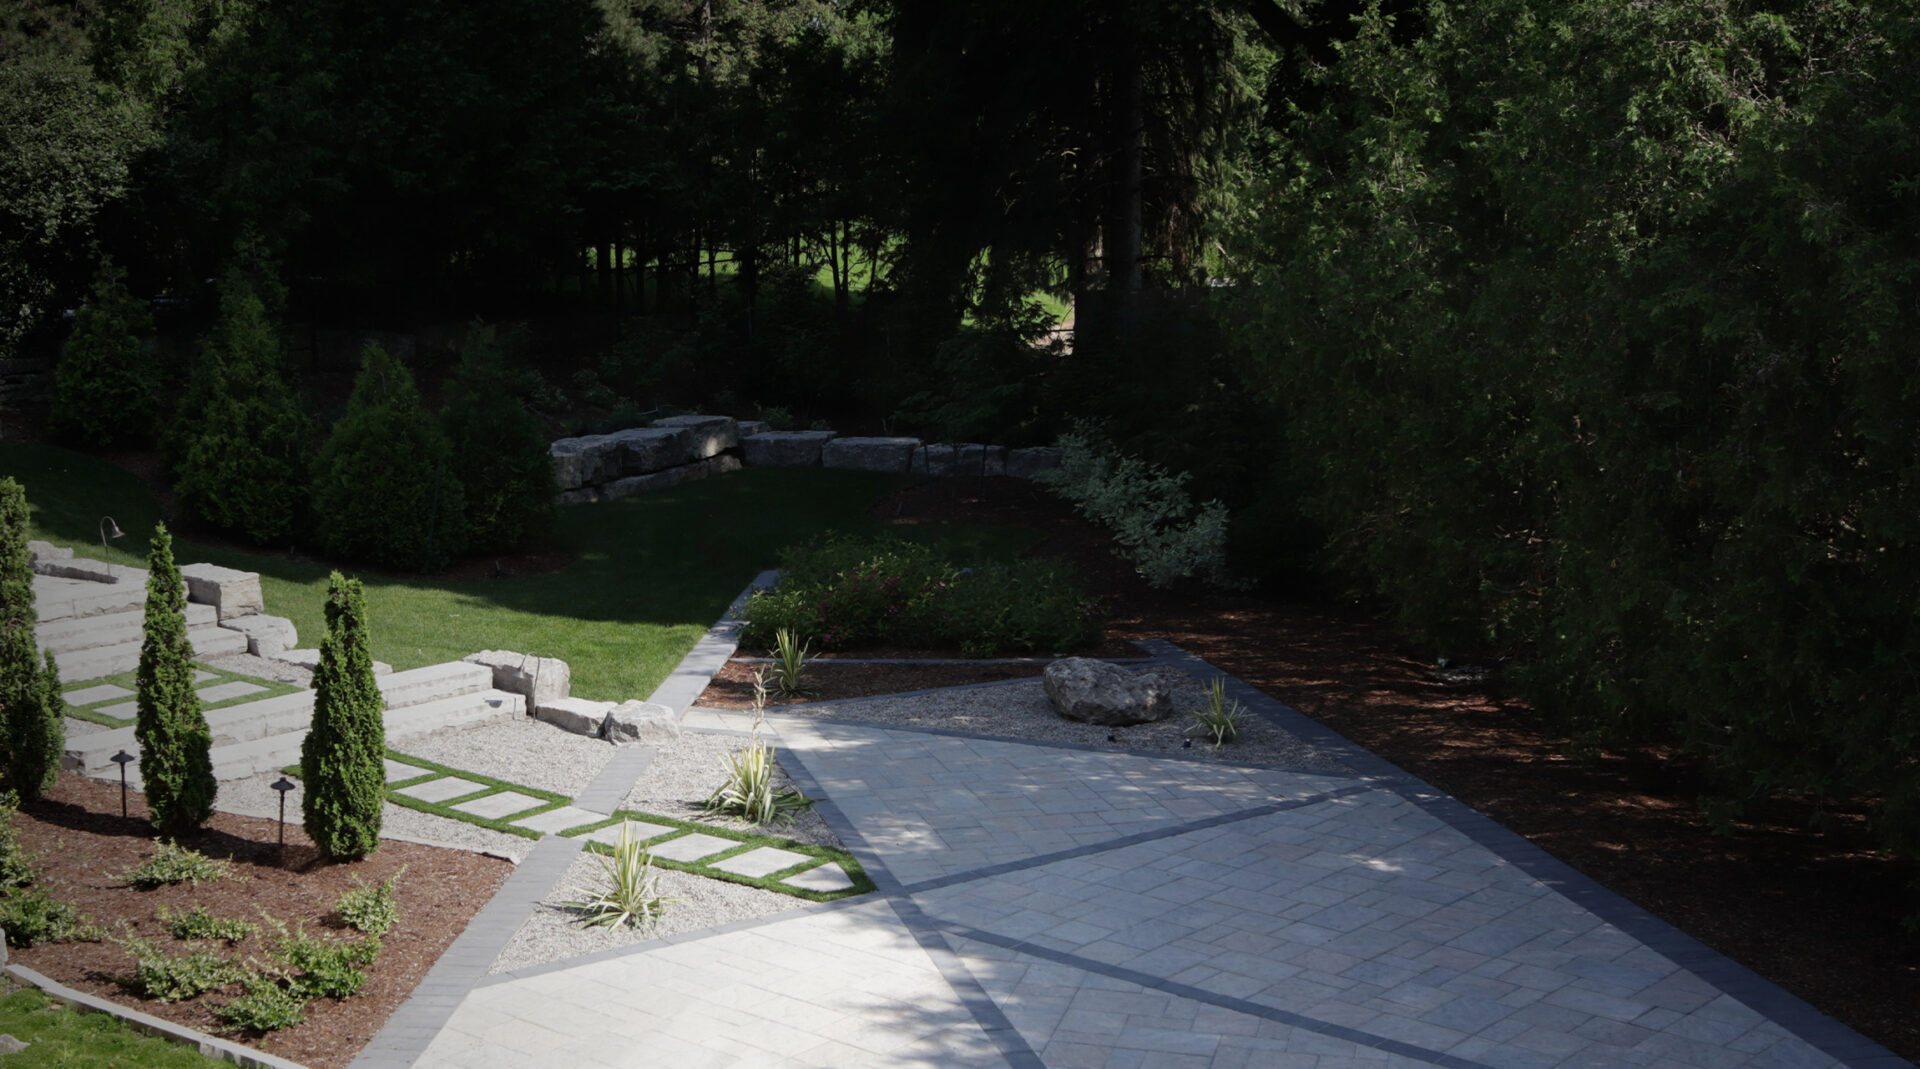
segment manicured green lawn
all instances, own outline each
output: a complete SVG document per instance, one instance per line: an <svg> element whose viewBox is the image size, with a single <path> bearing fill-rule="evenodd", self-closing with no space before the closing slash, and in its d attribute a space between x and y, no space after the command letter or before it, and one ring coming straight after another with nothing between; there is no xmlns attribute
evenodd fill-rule
<svg viewBox="0 0 1920 1069"><path fill-rule="evenodd" d="M560 657L571 664L575 695L617 701L647 696L759 571L777 565L778 549L832 530L871 534L879 525L865 515L872 504L907 478L820 469L754 469L614 502L562 509L554 538L579 556L571 566L549 575L466 582L394 579L343 567L365 581L375 657L402 669L447 661L490 647ZM116 563L142 567L159 506L138 480L122 470L82 454L46 446L0 444L0 471L24 484L32 514L30 536L73 547L79 555L100 558L99 520L111 514L128 536L110 543L106 557ZM293 619L303 646L316 646L323 632L322 609L328 570L325 565L273 555L218 550L176 537L176 562L206 561L261 574L268 612ZM958 559L995 560L1014 555L1036 536L1025 529L942 527L933 532L903 531L949 543Z"/></svg>
<svg viewBox="0 0 1920 1069"><path fill-rule="evenodd" d="M183 1069L205 1069L233 1064L201 1055L196 1049L138 1033L109 1015L79 1012L51 1000L36 989L21 987L14 989L0 988L0 1031L31 1044L27 1049L4 1057L8 1069Z"/></svg>

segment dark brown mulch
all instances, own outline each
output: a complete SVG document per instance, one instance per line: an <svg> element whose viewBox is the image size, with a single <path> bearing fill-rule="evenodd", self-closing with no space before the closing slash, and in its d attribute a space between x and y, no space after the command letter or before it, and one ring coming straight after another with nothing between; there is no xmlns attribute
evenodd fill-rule
<svg viewBox="0 0 1920 1069"><path fill-rule="evenodd" d="M795 696L782 695L770 688L767 704L768 708L805 702L855 698L984 682L1037 677L1044 671L1045 664L964 663L952 664L852 664L824 659L809 662L802 677L808 693ZM735 710L751 708L753 693L752 676L755 669L767 666L734 660L728 662L694 704Z"/></svg>
<svg viewBox="0 0 1920 1069"><path fill-rule="evenodd" d="M209 856L234 860L233 875L216 881L137 890L118 877L153 855L155 844L143 796L129 791L129 818L121 818L119 786L67 773L44 799L25 805L15 820L24 848L39 855L43 886L57 898L71 903L114 936L130 930L159 947L176 950L190 945L174 941L157 918L163 907L180 913L201 905L215 916L260 922L262 914L322 934L358 937L334 915L334 902L358 881L376 885L404 869L395 886L400 923L382 938L382 948L360 992L345 1000L321 999L308 1005L304 1024L263 1037L233 1037L316 1069L336 1069L350 1062L502 883L513 867L504 861L455 850L388 841L374 855L357 862L330 863L322 859L300 827L298 812L290 814L284 859L277 845L277 821L216 814L207 827L179 842ZM237 986L172 1005L134 995L113 980L132 971L132 961L124 949L104 941L44 945L12 950L12 960L74 988L210 1033L221 1027L212 1010L240 990ZM269 958L270 944L259 933L226 952L238 960Z"/></svg>
<svg viewBox="0 0 1920 1069"><path fill-rule="evenodd" d="M1909 1060L1920 1060L1920 941L1899 923L1914 907L1911 870L1871 844L1862 812L1841 808L1821 814L1830 831L1810 830L1811 809L1789 803L1758 806L1727 835L1717 835L1700 813L1691 763L1657 746L1575 760L1526 704L1502 692L1497 678L1465 686L1444 681L1389 628L1356 611L1188 591L1149 591L1110 553L1106 539L1042 490L1013 480L944 480L905 490L875 510L875 515L899 524L1025 522L1046 532L1039 552L1069 559L1113 608L1112 638L1165 638L1289 704L1518 832L1577 869Z"/></svg>

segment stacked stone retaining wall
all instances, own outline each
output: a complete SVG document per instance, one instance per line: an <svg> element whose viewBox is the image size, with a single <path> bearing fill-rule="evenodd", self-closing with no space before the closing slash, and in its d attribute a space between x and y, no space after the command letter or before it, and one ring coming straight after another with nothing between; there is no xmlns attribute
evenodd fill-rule
<svg viewBox="0 0 1920 1069"><path fill-rule="evenodd" d="M939 477L996 476L1028 478L1060 464L1060 452L1053 447L1011 448L983 443L929 443L913 437L843 437L832 431L773 431L766 423L709 415L688 415L655 420L649 427L557 440L549 448L559 503L574 504L615 499L751 467L818 467Z"/></svg>

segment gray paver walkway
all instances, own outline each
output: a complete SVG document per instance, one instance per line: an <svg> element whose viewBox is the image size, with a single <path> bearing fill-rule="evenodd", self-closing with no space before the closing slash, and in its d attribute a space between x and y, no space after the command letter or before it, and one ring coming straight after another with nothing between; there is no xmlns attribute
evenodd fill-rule
<svg viewBox="0 0 1920 1069"><path fill-rule="evenodd" d="M1345 776L1039 746L883 726L769 717L786 768L874 879L880 892L551 965L460 982L440 966L430 1005L402 1007L408 1024L384 1032L357 1065L443 1067L994 1066L1126 1069L1165 1067L1589 1069L1883 1069L1907 1064L1580 876L1510 833L1256 691L1234 683L1233 696L1360 770ZM1154 652L1204 678L1211 669L1163 643ZM486 927L503 944L511 918L490 906ZM564 858L536 856L554 874Z"/></svg>

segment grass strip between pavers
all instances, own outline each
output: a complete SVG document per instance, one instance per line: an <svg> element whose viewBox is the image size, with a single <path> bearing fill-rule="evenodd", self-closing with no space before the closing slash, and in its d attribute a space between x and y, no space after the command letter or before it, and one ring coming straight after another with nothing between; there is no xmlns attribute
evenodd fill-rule
<svg viewBox="0 0 1920 1069"><path fill-rule="evenodd" d="M696 833L734 840L740 845L711 856L710 861L725 860L761 847L772 847L806 855L811 859L838 863L854 885L846 890L827 892L814 891L779 883L777 877L796 875L816 866L813 862L799 863L758 878L709 867L699 862L682 862L653 855L652 864L705 877L764 889L812 901L831 901L874 891L875 886L853 855L837 848L805 843L773 835L684 820L640 811L621 809L608 819L562 832L570 838L630 820L672 826L682 834L661 834L641 842L665 843L682 837L684 833ZM584 849L610 855L613 848L605 843L589 842Z"/></svg>
<svg viewBox="0 0 1920 1069"><path fill-rule="evenodd" d="M302 688L296 685L242 674L195 662L191 669L210 673L218 678L193 685L195 691L235 681L264 686L266 690L209 703L203 702L202 711L208 711L298 692ZM135 717L117 717L90 707L67 704L66 716L112 728L132 726L137 722ZM63 693L109 684L137 692L137 674L136 670L96 679L77 682L63 688ZM92 704L107 705L135 699L123 698L108 698Z"/></svg>
<svg viewBox="0 0 1920 1069"><path fill-rule="evenodd" d="M507 819L490 818L452 808L453 804L502 793L513 792L541 799L543 803L508 815L509 819L521 819L562 807L572 801L567 796L441 765L423 758L406 755L388 748L386 755L388 759L422 769L422 775L389 782L385 785L386 799L403 807L533 840L541 839L543 833L511 824ZM430 802L399 793L397 789L443 777L448 776L481 784L483 788L440 802ZM300 769L296 764L281 770L288 775L299 779Z"/></svg>

